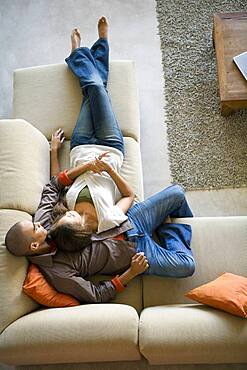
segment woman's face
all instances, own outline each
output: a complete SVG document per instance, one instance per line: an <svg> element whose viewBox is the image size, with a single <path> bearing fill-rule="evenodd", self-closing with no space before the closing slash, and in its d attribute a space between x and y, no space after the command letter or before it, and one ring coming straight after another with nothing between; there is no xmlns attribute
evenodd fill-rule
<svg viewBox="0 0 247 370"><path fill-rule="evenodd" d="M80 225L82 224L82 220L80 214L78 212L74 211L67 211L65 215L59 220L57 224L60 225L67 223L65 224L75 224Z"/></svg>

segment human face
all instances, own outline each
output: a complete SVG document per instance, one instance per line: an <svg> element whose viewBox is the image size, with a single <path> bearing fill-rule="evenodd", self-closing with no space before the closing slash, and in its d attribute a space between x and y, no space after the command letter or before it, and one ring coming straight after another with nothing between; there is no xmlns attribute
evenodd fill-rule
<svg viewBox="0 0 247 370"><path fill-rule="evenodd" d="M79 213L75 211L67 211L65 215L58 221L57 225L68 224L81 225L82 221L81 217Z"/></svg>
<svg viewBox="0 0 247 370"><path fill-rule="evenodd" d="M47 234L47 230L43 229L45 228L38 222L24 221L23 220L22 225L23 230L28 237L39 244L41 244L46 240Z"/></svg>
<svg viewBox="0 0 247 370"><path fill-rule="evenodd" d="M37 243L38 242L40 244L44 243L46 239L47 235L47 230L38 222L32 222L33 228L33 237Z"/></svg>

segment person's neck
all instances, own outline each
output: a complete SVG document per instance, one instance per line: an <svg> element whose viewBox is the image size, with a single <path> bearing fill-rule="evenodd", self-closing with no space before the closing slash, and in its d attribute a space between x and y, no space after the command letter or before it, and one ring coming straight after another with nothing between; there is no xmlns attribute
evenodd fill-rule
<svg viewBox="0 0 247 370"><path fill-rule="evenodd" d="M47 254L52 252L52 246L50 246L46 241L42 243L39 247L37 252L33 254L36 255L40 255Z"/></svg>

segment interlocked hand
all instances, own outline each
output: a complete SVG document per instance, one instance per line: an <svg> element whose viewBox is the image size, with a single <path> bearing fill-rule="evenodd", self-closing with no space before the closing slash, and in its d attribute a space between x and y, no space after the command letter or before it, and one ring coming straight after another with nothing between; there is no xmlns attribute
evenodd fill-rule
<svg viewBox="0 0 247 370"><path fill-rule="evenodd" d="M100 174L104 171L108 172L109 171L113 168L106 162L102 160L102 158L108 155L109 151L107 151L96 157L95 156L95 160L88 162L89 170L94 171L92 172Z"/></svg>

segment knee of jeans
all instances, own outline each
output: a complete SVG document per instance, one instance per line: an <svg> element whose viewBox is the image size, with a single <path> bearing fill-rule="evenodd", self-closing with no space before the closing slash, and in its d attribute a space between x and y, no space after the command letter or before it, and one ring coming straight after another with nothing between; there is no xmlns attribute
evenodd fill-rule
<svg viewBox="0 0 247 370"><path fill-rule="evenodd" d="M185 192L183 188L179 185L175 184L177 185L173 185L173 188L172 188L174 195L178 201L183 201L185 197Z"/></svg>
<svg viewBox="0 0 247 370"><path fill-rule="evenodd" d="M92 75L91 75L89 80L88 80L86 84L85 84L84 80L80 80L80 83L81 87L85 89L85 93L90 95L89 92L89 88L91 92L97 92L103 88L105 89L102 79L96 74Z"/></svg>
<svg viewBox="0 0 247 370"><path fill-rule="evenodd" d="M104 86L103 81L96 81L98 80L94 81L93 86L94 84L94 88L98 89L102 89Z"/></svg>
<svg viewBox="0 0 247 370"><path fill-rule="evenodd" d="M102 77L95 75L97 76L94 76L92 80L93 80L92 86L93 84L94 89L101 90L102 90L103 87L105 89L103 82L101 78Z"/></svg>
<svg viewBox="0 0 247 370"><path fill-rule="evenodd" d="M178 277L179 277L183 278L188 277L193 275L195 271L195 264L194 260L189 259L188 261L184 262L181 261L181 265L176 268L178 269L177 271L179 275Z"/></svg>

